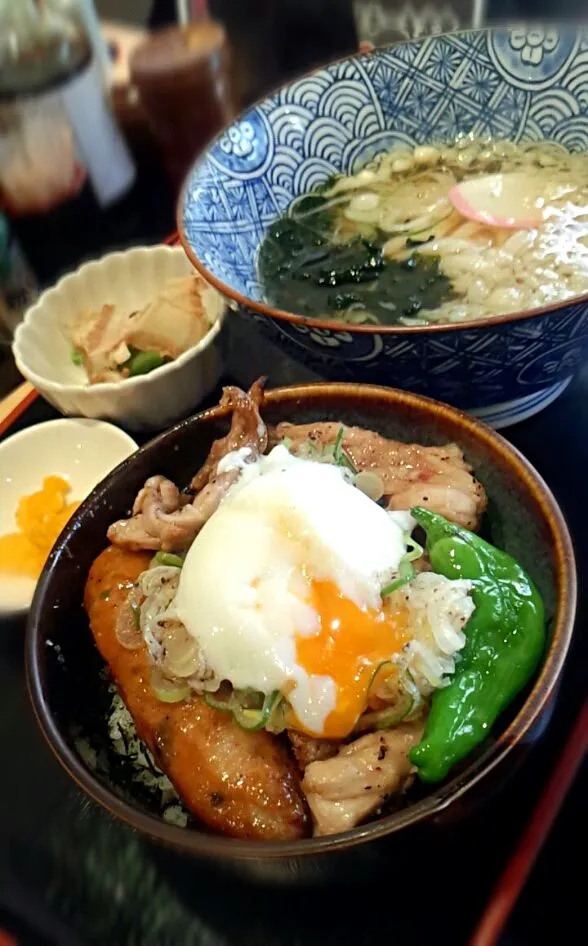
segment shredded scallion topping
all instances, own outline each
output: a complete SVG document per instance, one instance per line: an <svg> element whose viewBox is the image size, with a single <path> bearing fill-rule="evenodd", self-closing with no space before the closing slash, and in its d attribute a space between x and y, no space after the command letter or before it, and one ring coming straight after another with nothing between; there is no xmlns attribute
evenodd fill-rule
<svg viewBox="0 0 588 946"><path fill-rule="evenodd" d="M406 552L400 561L398 570L398 574L396 578L382 588L381 593L383 599L405 585L415 577L416 571L412 563L418 559L423 555L424 551L423 547L413 539L409 532L404 535L404 542L407 548Z"/></svg>
<svg viewBox="0 0 588 946"><path fill-rule="evenodd" d="M226 699L220 698L214 693L205 693L204 698L206 703L212 707L223 712L228 712L232 714L237 724L243 729L249 731L255 731L263 728L269 723L274 712L282 701L282 694L277 690L266 695L250 689L232 690Z"/></svg>
<svg viewBox="0 0 588 946"><path fill-rule="evenodd" d="M349 470L354 474L358 472L343 446L343 441L345 433L345 429L342 425L338 432L336 440L333 449L333 457L336 464Z"/></svg>
<svg viewBox="0 0 588 946"><path fill-rule="evenodd" d="M155 555L152 561L152 566L161 566L182 568L184 564L185 554L178 554L162 551L158 551Z"/></svg>
<svg viewBox="0 0 588 946"><path fill-rule="evenodd" d="M140 622L141 614L140 607L137 601L131 599L130 604L133 619L133 623L135 630L139 631L141 628L141 620Z"/></svg>

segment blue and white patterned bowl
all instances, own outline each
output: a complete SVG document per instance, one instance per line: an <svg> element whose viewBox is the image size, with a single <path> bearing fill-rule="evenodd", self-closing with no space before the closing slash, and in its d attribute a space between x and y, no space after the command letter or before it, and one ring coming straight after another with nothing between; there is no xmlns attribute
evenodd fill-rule
<svg viewBox="0 0 588 946"><path fill-rule="evenodd" d="M394 46L333 63L282 88L246 112L213 142L188 176L178 210L179 233L189 257L203 275L291 355L329 379L384 383L423 393L474 412L496 428L512 424L541 410L563 391L588 349L588 295L556 306L462 325L418 327L350 326L292 315L265 305L256 266L258 248L268 226L282 214L293 198L306 192L335 171L348 173L397 143L414 144L453 139L464 132L514 140L556 140L572 150L588 150L588 30L522 27L447 34Z"/></svg>

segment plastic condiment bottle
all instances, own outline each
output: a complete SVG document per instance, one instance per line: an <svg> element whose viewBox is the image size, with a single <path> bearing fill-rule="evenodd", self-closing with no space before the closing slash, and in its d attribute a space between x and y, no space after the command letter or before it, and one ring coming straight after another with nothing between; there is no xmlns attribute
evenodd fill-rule
<svg viewBox="0 0 588 946"><path fill-rule="evenodd" d="M98 225L99 211L116 203L130 190L135 177L135 167L112 114L103 83L101 67L95 56L82 19L72 4L51 0L38 4L31 0L0 0L0 203L11 219L26 253L38 274L42 276L45 257L59 247L62 253L64 269L68 264L68 240L72 241L72 253L83 229Z"/></svg>

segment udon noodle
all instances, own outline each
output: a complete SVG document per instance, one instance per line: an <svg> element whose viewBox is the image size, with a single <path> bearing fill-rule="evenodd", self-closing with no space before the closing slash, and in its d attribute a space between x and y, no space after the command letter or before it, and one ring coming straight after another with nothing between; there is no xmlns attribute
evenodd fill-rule
<svg viewBox="0 0 588 946"><path fill-rule="evenodd" d="M332 179L312 194L296 200L269 233L260 253L260 274L270 303L304 315L333 318L352 323L386 322L413 326L431 323L453 323L487 318L548 305L588 292L588 156L571 153L558 143L493 141L465 137L450 144L395 148L353 174ZM492 217L481 208L464 209L458 198L465 182L475 181L483 205L485 185L513 193L515 204L525 198L535 217L524 220L514 206L508 218ZM276 250L285 235L289 262Z"/></svg>

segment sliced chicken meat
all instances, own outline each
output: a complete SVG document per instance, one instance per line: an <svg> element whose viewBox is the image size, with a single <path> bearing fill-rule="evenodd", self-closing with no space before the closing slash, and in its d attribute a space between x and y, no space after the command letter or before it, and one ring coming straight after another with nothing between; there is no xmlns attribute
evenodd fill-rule
<svg viewBox="0 0 588 946"><path fill-rule="evenodd" d="M323 761L336 755L340 746L338 742L326 739L318 739L292 730L288 730L288 736L292 747L293 753L299 766L303 772L310 763L317 761Z"/></svg>
<svg viewBox="0 0 588 946"><path fill-rule="evenodd" d="M420 741L423 729L422 722L404 723L388 731L370 733L345 746L332 758L310 763L305 770L302 787L313 817L315 836L334 834L351 829L379 810L388 796L405 791L412 783L416 770L408 758L409 751Z"/></svg>
<svg viewBox="0 0 588 946"><path fill-rule="evenodd" d="M484 488L475 478L459 447L453 443L442 447L408 444L388 439L375 432L355 427L345 428L342 446L358 471L373 471L381 478L389 509L408 509L416 505L424 506L469 529L476 529L487 504ZM303 425L296 425L284 422L277 426L278 439L288 438L293 452L297 452L310 441L317 448L333 445L342 426L334 421Z"/></svg>
<svg viewBox="0 0 588 946"><path fill-rule="evenodd" d="M239 471L233 470L218 475L201 490L191 503L182 504L180 491L171 481L162 476L151 477L137 496L130 519L117 521L109 527L107 537L113 544L131 551L138 551L143 549L176 552L187 549L203 526L217 509L229 488L236 480Z"/></svg>
<svg viewBox="0 0 588 946"><path fill-rule="evenodd" d="M108 530L108 538L113 544L131 551L147 550L180 551L187 549L208 519L212 516L239 475L237 468L218 473L218 464L227 453L247 447L249 451L247 460L252 463L267 447L267 431L258 411L263 394L263 379L259 379L248 394L232 386L224 389L221 405L233 409L231 427L227 436L215 442L204 465L191 484L191 492L197 491L194 498L187 502L174 483L162 476L154 476L148 479L135 500L131 518L113 523Z"/></svg>
<svg viewBox="0 0 588 946"><path fill-rule="evenodd" d="M200 490L209 480L215 472L220 460L229 453L245 448L250 448L255 457L265 452L268 441L267 428L260 415L259 410L263 400L263 389L266 378L259 378L247 393L236 387L225 387L219 406L232 411L232 420L230 429L227 435L214 442L206 460L199 472L195 475L190 485L192 490Z"/></svg>

